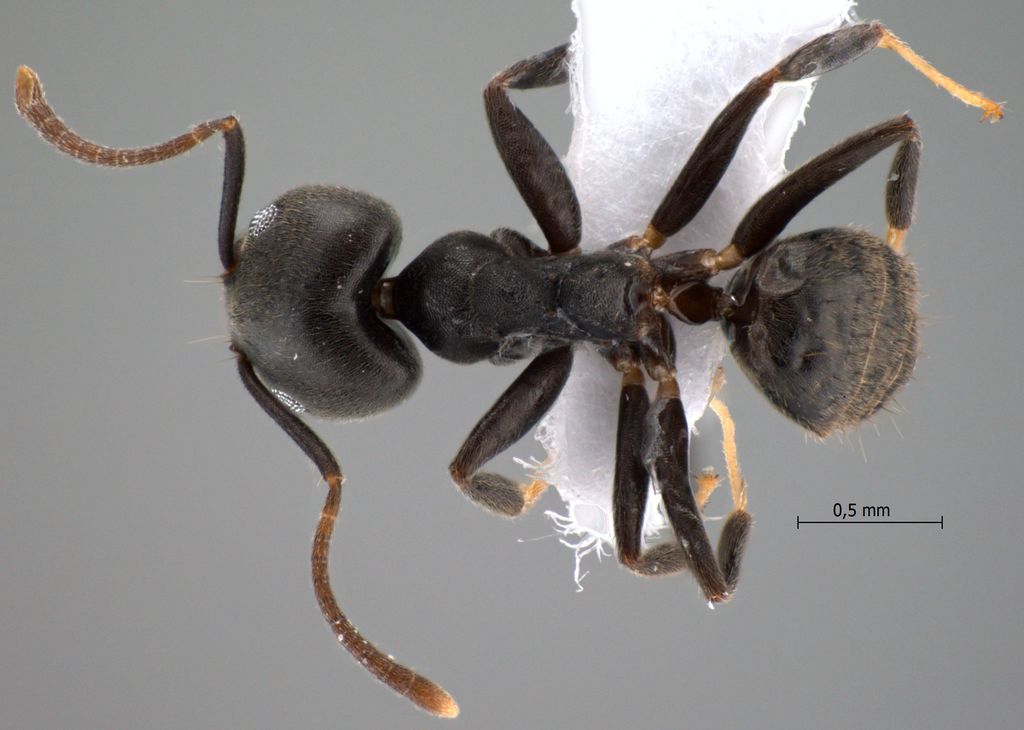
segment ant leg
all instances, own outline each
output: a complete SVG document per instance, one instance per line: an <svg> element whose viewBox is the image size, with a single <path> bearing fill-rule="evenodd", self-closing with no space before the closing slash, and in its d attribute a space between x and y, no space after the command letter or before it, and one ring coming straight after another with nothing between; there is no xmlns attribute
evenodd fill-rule
<svg viewBox="0 0 1024 730"><path fill-rule="evenodd" d="M688 453L688 426L680 397L678 385L672 375L659 380L656 398L648 418L648 442L644 450L648 472L660 489L667 516L675 532L687 563L708 600L715 603L729 600L730 588L713 551L689 482Z"/></svg>
<svg viewBox="0 0 1024 730"><path fill-rule="evenodd" d="M821 75L852 62L876 47L892 49L931 80L965 103L983 108L984 117L995 121L1003 116L1000 105L942 75L878 22L871 22L848 26L820 37L804 45L767 72L752 80L723 110L711 124L656 211L647 229L632 245L636 247L656 248L686 225L696 216L720 181L732 159L755 112L766 99L775 83L800 80Z"/></svg>
<svg viewBox="0 0 1024 730"><path fill-rule="evenodd" d="M572 366L572 352L570 347L560 347L537 356L479 420L459 450L449 468L453 480L466 497L491 511L503 516L514 517L526 511L546 489L546 482L537 480L525 486L501 475L478 471L479 467L526 434L552 406L565 384Z"/></svg>
<svg viewBox="0 0 1024 730"><path fill-rule="evenodd" d="M747 502L746 484L739 466L735 436L735 425L728 408L716 393L724 384L724 372L720 367L713 386L713 393L709 406L720 420L723 436L723 449L734 510L728 517L720 535L717 552L719 564L730 590L735 591L739 578L742 557L753 522L752 518L746 510Z"/></svg>
<svg viewBox="0 0 1024 730"><path fill-rule="evenodd" d="M679 541L657 545L642 553L643 521L648 495L649 475L643 461L645 429L650 403L644 383L644 378L635 357L613 362L623 374L616 440L616 457L613 490L613 522L619 562L635 573L646 576L662 576L681 572L689 566Z"/></svg>
<svg viewBox="0 0 1024 730"><path fill-rule="evenodd" d="M717 550L717 559L731 594L735 592L740 575L741 562L753 523L753 519L748 511L736 509L728 516L720 534Z"/></svg>
<svg viewBox="0 0 1024 730"><path fill-rule="evenodd" d="M616 464L613 494L613 519L619 561L633 572L645 576L662 576L681 572L691 566L680 541L657 545L642 553L643 519L648 491L648 473L642 459L644 431L649 405L642 374L637 366L625 363L617 365L623 374L616 445ZM741 560L753 520L745 510L746 500L745 486L739 472L732 421L723 403L715 397L710 404L723 423L724 447L735 509L726 521L720 536L717 551L717 563L730 593L735 590L739 577ZM700 511L717 485L718 477L709 473L693 500Z"/></svg>
<svg viewBox="0 0 1024 730"><path fill-rule="evenodd" d="M1003 118L1002 105L989 99L982 94L967 88L940 72L914 51L901 39L877 22L871 25L878 27L881 33L878 43L878 47L893 51L927 78L956 98L968 105L982 109L983 113L981 121L987 120L993 123Z"/></svg>
<svg viewBox="0 0 1024 730"><path fill-rule="evenodd" d="M885 210L888 227L886 242L896 253L902 254L904 250L904 240L913 218L917 178L920 165L921 144L919 133L915 126L912 135L898 147L892 163L886 185L885 198Z"/></svg>
<svg viewBox="0 0 1024 730"><path fill-rule="evenodd" d="M633 365L623 371L616 439L616 456L613 487L613 522L619 562L633 570L637 570L637 564L640 560L643 531L643 519L647 500L649 479L642 457L644 430L649 403L643 375L638 366Z"/></svg>
<svg viewBox="0 0 1024 730"><path fill-rule="evenodd" d="M458 707L453 698L438 685L397 662L364 638L339 607L330 585L328 563L330 544L335 522L340 509L341 490L344 479L338 464L329 449L310 427L285 407L262 383L245 355L236 350L238 357L238 370L243 384L265 413L270 416L314 463L328 487L328 493L314 537L311 556L312 578L316 597L324 617L342 645L355 659L379 680L426 711L439 716L452 717L458 715Z"/></svg>
<svg viewBox="0 0 1024 730"><path fill-rule="evenodd" d="M219 131L224 133L225 145L224 177L218 231L218 250L225 271L230 272L235 267L234 244L235 228L244 171L244 140L241 128L236 118L231 116L199 123L186 133L160 144L141 148L111 148L86 140L70 129L47 102L38 75L27 66L19 66L16 79L16 105L19 112L38 132L42 138L64 153L88 163L115 167L138 166L160 162L185 153Z"/></svg>
<svg viewBox="0 0 1024 730"><path fill-rule="evenodd" d="M515 186L541 228L553 254L565 254L578 248L581 237L581 213L576 193L558 156L530 121L512 102L507 89L530 89L563 84L568 78L566 59L568 43L557 47L514 64L494 77L484 91L485 109L495 145Z"/></svg>
<svg viewBox="0 0 1024 730"><path fill-rule="evenodd" d="M717 255L719 269L733 268L747 258L759 252L779 235L793 217L820 194L862 164L889 146L900 142L890 173L886 188L885 203L890 245L898 252L902 247L902 241L911 222L921 146L919 129L913 120L904 115L882 123L850 137L803 165L762 196L751 208L738 225L730 244Z"/></svg>

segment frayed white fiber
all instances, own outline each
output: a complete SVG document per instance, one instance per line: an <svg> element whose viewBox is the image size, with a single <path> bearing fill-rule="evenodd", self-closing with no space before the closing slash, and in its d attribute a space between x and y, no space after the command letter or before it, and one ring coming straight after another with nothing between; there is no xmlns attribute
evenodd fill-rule
<svg viewBox="0 0 1024 730"><path fill-rule="evenodd" d="M745 84L804 43L841 25L850 16L850 0L802 0L697 2L692 0L573 0L578 26L572 38L571 94L575 123L566 165L582 206L584 248L597 249L642 230L712 119ZM537 476L555 485L568 507L567 515L554 515L556 528L577 552L577 582L580 577L579 557L614 544L611 516L611 491L620 376L595 353L581 348L576 354L572 374L557 404L537 428L536 436L549 453L546 463L532 468ZM784 172L784 154L810 97L812 81L780 85L754 118L734 161L712 197L696 219L659 251L724 247L743 214ZM690 428L702 415L709 399L711 379L726 349L719 325L687 326L676 323L679 378ZM666 525L658 500L651 499L644 528L651 535Z"/></svg>

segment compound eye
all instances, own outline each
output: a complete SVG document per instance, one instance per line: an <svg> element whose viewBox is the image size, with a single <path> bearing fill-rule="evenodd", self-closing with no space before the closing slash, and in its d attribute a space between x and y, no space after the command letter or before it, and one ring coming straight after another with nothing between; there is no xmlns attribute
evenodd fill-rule
<svg viewBox="0 0 1024 730"><path fill-rule="evenodd" d="M271 227L278 216L279 210L275 203L271 203L256 213L250 221L245 233L234 241L234 260L238 262L260 236Z"/></svg>
<svg viewBox="0 0 1024 730"><path fill-rule="evenodd" d="M728 286L741 305L731 318L731 349L736 360L776 407L789 417L820 436L858 424L882 408L909 378L917 358L916 274L911 264L871 234L848 229L824 229L777 242L742 269Z"/></svg>
<svg viewBox="0 0 1024 730"><path fill-rule="evenodd" d="M251 240L255 240L262 233L272 225L278 213L278 208L273 202L256 213L251 220L247 230L246 237Z"/></svg>

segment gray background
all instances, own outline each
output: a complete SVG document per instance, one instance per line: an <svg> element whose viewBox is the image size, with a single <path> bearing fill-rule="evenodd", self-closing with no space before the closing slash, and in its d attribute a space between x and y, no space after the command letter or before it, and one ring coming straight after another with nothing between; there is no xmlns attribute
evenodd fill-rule
<svg viewBox="0 0 1024 730"><path fill-rule="evenodd" d="M844 439L817 444L775 413L733 368L729 391L757 523L740 592L728 606L709 612L688 578L640 581L608 561L591 563L583 594L574 592L571 555L551 537L543 507L519 522L497 521L466 502L447 481L446 465L473 421L515 375L515 368L455 367L425 354L424 384L406 406L366 423L317 425L349 475L333 574L344 605L365 634L444 685L460 701L464 727L913 727L1013 727L1020 723L1021 588L1020 385L1016 376L1022 271L1021 2L944 4L865 1L859 14L882 19L943 70L1010 103L1008 119L990 128L887 53L877 53L823 81L789 158L792 166L854 131L909 109L923 128L925 151L916 225L908 241L923 281L923 356L894 420L886 415ZM306 560L323 490L303 457L244 395L223 342L188 343L226 331L219 287L184 282L218 275L214 238L222 158L215 144L155 169L109 171L76 164L44 146L8 106L0 115L3 178L0 282L0 727L412 727L432 722L367 677L332 641L311 595ZM135 3L54 4L7 1L0 30L0 75L12 81L17 63L37 68L57 109L83 134L116 145L146 144L178 133L193 121L238 111L247 131L249 162L241 219L300 182L340 182L372 191L397 206L406 230L399 265L449 229L533 226L497 161L482 116L480 88L503 65L564 40L575 24L566 2L332 3L284 7L177 2L144 8ZM885 158L822 197L790 230L856 222L881 231ZM893 519L945 519L945 526L795 527L796 517L828 518L835 502L890 505ZM518 98L559 150L569 141L565 91L555 90Z"/></svg>

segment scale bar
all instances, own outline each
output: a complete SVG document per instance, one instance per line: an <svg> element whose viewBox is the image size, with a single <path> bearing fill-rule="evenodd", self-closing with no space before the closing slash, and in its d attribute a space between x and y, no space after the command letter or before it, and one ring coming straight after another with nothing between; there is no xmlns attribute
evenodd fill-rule
<svg viewBox="0 0 1024 730"><path fill-rule="evenodd" d="M816 524L932 524L939 525L940 529L944 529L944 516L940 516L940 520L888 520L866 519L817 520L802 520L798 514L797 519L797 530L801 525Z"/></svg>

